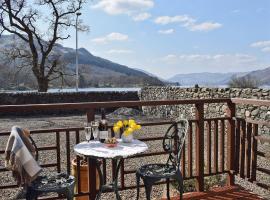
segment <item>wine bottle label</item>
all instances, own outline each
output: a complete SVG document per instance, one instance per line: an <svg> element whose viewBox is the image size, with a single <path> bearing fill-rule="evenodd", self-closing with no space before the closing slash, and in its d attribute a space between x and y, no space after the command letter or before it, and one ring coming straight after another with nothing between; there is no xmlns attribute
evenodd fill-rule
<svg viewBox="0 0 270 200"><path fill-rule="evenodd" d="M105 139L109 137L109 135L108 131L100 131L99 139L100 138L101 139Z"/></svg>

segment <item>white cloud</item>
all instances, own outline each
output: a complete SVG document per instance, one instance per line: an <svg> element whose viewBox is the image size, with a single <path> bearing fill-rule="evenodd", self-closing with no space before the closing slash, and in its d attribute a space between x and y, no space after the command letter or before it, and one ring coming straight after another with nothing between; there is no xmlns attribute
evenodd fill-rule
<svg viewBox="0 0 270 200"><path fill-rule="evenodd" d="M197 20L187 15L177 15L175 16L162 16L158 17L153 21L157 24L165 25L175 23L179 23L184 27L191 31L209 31L223 27L222 26L222 24L214 22L207 22L197 23Z"/></svg>
<svg viewBox="0 0 270 200"><path fill-rule="evenodd" d="M133 51L125 49L112 49L106 52L109 54L128 54L133 53Z"/></svg>
<svg viewBox="0 0 270 200"><path fill-rule="evenodd" d="M195 20L187 15L178 15L176 16L171 17L169 16L161 16L156 18L154 22L157 24L165 25L173 23L177 23L182 22L180 23L185 23L189 24L190 23L194 23L195 21Z"/></svg>
<svg viewBox="0 0 270 200"><path fill-rule="evenodd" d="M168 29L166 30L159 30L158 33L163 34L171 34L175 32L174 29Z"/></svg>
<svg viewBox="0 0 270 200"><path fill-rule="evenodd" d="M209 65L217 67L232 66L237 66L240 64L244 64L251 63L256 61L256 57L250 55L244 54L217 54L213 55L207 54L182 54L178 55L172 54L163 57L161 60L164 61L169 64L172 63L185 63L188 65L186 66L193 65L200 65L202 68L205 65L209 66Z"/></svg>
<svg viewBox="0 0 270 200"><path fill-rule="evenodd" d="M135 21L143 21L151 17L151 14L144 12L146 13L140 13L132 17L134 18L131 18Z"/></svg>
<svg viewBox="0 0 270 200"><path fill-rule="evenodd" d="M270 46L270 40L266 41L258 41L251 44L251 47L259 47L257 48L261 47L265 47Z"/></svg>
<svg viewBox="0 0 270 200"><path fill-rule="evenodd" d="M250 46L254 48L258 48L263 52L270 52L270 40L266 40L264 41L258 41L251 44Z"/></svg>
<svg viewBox="0 0 270 200"><path fill-rule="evenodd" d="M127 14L130 15L134 13L138 13L151 8L154 6L154 1L152 0L100 0L98 3L92 6L93 9L97 9L102 10L108 14L113 15L123 14Z"/></svg>
<svg viewBox="0 0 270 200"><path fill-rule="evenodd" d="M202 22L204 23L196 24L195 24L189 27L190 30L193 31L209 31L220 28L221 26L222 28L222 24L218 23L208 22Z"/></svg>
<svg viewBox="0 0 270 200"><path fill-rule="evenodd" d="M270 46L266 47L265 47L261 49L261 51L266 52L270 52Z"/></svg>
<svg viewBox="0 0 270 200"><path fill-rule="evenodd" d="M100 44L105 44L111 41L124 41L128 40L128 35L126 35L121 33L115 32L113 32L103 37L100 37L92 39L92 42Z"/></svg>
<svg viewBox="0 0 270 200"><path fill-rule="evenodd" d="M177 62L178 60L178 56L174 54L171 54L167 55L160 59L166 63L172 64L173 63Z"/></svg>
<svg viewBox="0 0 270 200"><path fill-rule="evenodd" d="M239 13L241 11L239 9L235 9L231 12L235 13Z"/></svg>

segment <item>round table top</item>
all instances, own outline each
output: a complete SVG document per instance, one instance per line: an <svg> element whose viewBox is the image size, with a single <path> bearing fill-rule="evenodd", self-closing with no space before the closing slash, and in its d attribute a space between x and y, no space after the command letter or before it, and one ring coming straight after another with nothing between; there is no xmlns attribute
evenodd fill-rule
<svg viewBox="0 0 270 200"><path fill-rule="evenodd" d="M121 139L117 139L118 142L116 147L108 147L103 143L101 143L98 141L83 142L76 145L75 145L74 149L75 153L79 155L92 157L101 158L113 158L120 157L124 158L144 152L148 149L148 146L143 142L135 139L130 143L123 143Z"/></svg>

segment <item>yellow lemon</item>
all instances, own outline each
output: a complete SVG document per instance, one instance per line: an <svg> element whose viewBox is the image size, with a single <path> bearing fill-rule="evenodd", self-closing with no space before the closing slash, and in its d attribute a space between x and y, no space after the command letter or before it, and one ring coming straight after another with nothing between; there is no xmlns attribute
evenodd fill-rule
<svg viewBox="0 0 270 200"><path fill-rule="evenodd" d="M126 136L127 136L131 133L126 132L128 131L126 130L122 133Z"/></svg>
<svg viewBox="0 0 270 200"><path fill-rule="evenodd" d="M118 127L122 128L123 126L123 122L122 121L118 121L117 124Z"/></svg>
<svg viewBox="0 0 270 200"><path fill-rule="evenodd" d="M124 120L123 123L126 127L127 126L129 122L127 121L129 120Z"/></svg>
<svg viewBox="0 0 270 200"><path fill-rule="evenodd" d="M130 125L130 129L131 128L135 130L136 130L137 126L134 122L133 124Z"/></svg>
<svg viewBox="0 0 270 200"><path fill-rule="evenodd" d="M136 125L136 130L137 130L141 129L141 125Z"/></svg>
<svg viewBox="0 0 270 200"><path fill-rule="evenodd" d="M135 129L129 128L126 130L128 134L132 133L134 130Z"/></svg>
<svg viewBox="0 0 270 200"><path fill-rule="evenodd" d="M131 119L128 121L129 125L136 123L135 120Z"/></svg>
<svg viewBox="0 0 270 200"><path fill-rule="evenodd" d="M119 132L120 128L119 126L115 126L114 125L113 130L115 133Z"/></svg>

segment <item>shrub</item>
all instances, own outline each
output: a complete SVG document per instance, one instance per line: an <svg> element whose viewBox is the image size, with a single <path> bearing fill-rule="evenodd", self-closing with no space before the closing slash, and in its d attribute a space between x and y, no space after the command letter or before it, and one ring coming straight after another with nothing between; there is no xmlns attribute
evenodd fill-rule
<svg viewBox="0 0 270 200"><path fill-rule="evenodd" d="M232 77L229 83L229 87L232 88L258 88L260 85L260 81L253 77L249 76L246 76L242 77Z"/></svg>

